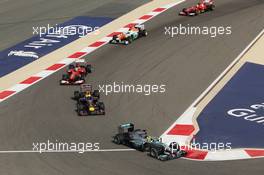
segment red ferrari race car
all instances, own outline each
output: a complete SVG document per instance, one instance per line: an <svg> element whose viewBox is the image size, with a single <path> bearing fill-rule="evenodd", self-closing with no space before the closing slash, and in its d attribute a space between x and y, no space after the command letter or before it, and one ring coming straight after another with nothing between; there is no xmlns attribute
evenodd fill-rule
<svg viewBox="0 0 264 175"><path fill-rule="evenodd" d="M60 84L63 85L79 85L84 83L85 82L85 78L87 75L87 74L92 72L92 68L90 64L87 64L87 63L83 61L78 61L80 62L75 62L74 64L70 64L66 73L62 75L62 79L60 80Z"/></svg>
<svg viewBox="0 0 264 175"><path fill-rule="evenodd" d="M213 11L215 7L215 6L212 0L204 0L200 1L196 6L194 6L188 8L184 8L179 14L179 15L186 16L195 16L208 11Z"/></svg>

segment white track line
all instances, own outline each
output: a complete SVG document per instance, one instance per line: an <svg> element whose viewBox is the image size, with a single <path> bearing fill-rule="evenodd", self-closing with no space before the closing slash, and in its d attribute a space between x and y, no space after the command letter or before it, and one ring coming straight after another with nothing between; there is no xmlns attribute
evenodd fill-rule
<svg viewBox="0 0 264 175"><path fill-rule="evenodd" d="M7 154L24 153L78 153L82 152L80 153L91 152L120 152L135 151L135 149L101 149L97 150L41 150L43 151L35 150L12 150L0 151L0 154Z"/></svg>

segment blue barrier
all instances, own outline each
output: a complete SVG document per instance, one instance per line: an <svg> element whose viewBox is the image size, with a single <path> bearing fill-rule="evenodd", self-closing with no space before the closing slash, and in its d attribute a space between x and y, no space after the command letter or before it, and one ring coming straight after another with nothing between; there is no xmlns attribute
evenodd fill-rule
<svg viewBox="0 0 264 175"><path fill-rule="evenodd" d="M38 34L29 39L22 42L12 47L0 52L0 77L8 74L28 64L49 53L59 48L68 44L82 36L96 30L100 27L112 21L112 18L98 17L91 17L81 16L72 19L64 23L59 25L51 26L36 27L32 29L32 33ZM44 32L44 28L47 31L40 37L40 31Z"/></svg>
<svg viewBox="0 0 264 175"><path fill-rule="evenodd" d="M264 132L264 66L251 63L245 63L241 68L224 87L210 103L206 106L197 119L200 130L195 137L195 142L200 144L205 143L223 143L225 144L230 143L232 148L264 148L264 138L263 140Z"/></svg>

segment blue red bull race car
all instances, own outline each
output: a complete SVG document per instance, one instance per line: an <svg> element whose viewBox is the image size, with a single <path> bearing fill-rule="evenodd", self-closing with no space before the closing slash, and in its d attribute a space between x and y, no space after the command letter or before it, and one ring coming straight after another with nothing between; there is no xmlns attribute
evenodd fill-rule
<svg viewBox="0 0 264 175"><path fill-rule="evenodd" d="M82 84L80 87L80 91L75 91L74 94L74 98L77 102L77 110L76 110L79 116L98 115L105 115L105 106L103 102L101 101L100 100L100 94L99 90L94 90L92 89L92 85L86 84Z"/></svg>

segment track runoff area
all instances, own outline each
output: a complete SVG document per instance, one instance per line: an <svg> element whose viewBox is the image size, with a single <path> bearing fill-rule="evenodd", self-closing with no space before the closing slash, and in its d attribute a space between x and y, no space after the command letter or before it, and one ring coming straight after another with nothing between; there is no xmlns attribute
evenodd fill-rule
<svg viewBox="0 0 264 175"><path fill-rule="evenodd" d="M252 42L224 72L212 84L186 111L161 137L164 143L168 143L176 141L182 145L182 149L186 149L187 153L186 158L193 160L224 160L243 159L260 157L264 156L264 151L260 149L264 146L261 140L261 136L263 132L262 126L264 122L264 118L262 114L264 103L259 93L264 85L261 81L261 76L264 72L264 63L261 54L261 50L263 50L263 31ZM7 89L0 92L0 102L1 102L18 93L41 80L45 78L64 67L88 54L109 42L113 35L127 30L132 24L142 24L150 19L183 1L178 1L157 8L126 25L120 29L93 43L79 51L74 53L36 74L31 76L17 84ZM21 150L17 151L0 151L2 153L37 152L35 151L26 151ZM133 149L121 149L119 150L100 150L103 151L133 151ZM208 146L204 149L204 143L215 143ZM257 137L252 137L252 133L257 134ZM258 149L250 149L252 148L260 148ZM220 151L218 149L225 149Z"/></svg>
<svg viewBox="0 0 264 175"><path fill-rule="evenodd" d="M163 141L168 143L172 141L178 142L190 153L185 157L192 160L218 161L260 158L264 157L264 143L262 137L264 133L264 111L263 113L264 105L263 92L264 84L263 80L264 68L264 57L263 53L264 45L264 28L259 34L248 46L202 94L190 106L180 117L161 137Z"/></svg>

